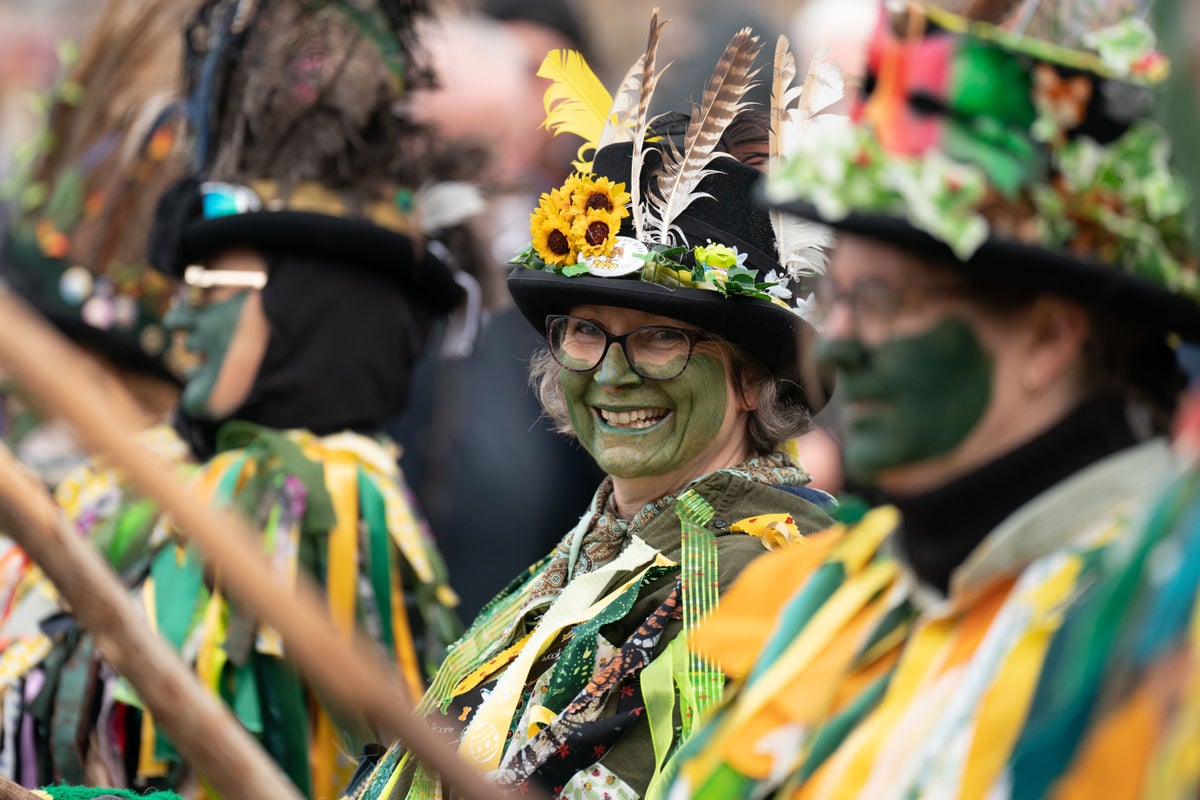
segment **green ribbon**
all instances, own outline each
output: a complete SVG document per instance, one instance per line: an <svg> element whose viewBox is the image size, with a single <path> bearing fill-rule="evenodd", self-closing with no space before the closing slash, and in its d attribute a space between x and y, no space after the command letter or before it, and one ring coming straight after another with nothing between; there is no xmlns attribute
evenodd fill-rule
<svg viewBox="0 0 1200 800"><path fill-rule="evenodd" d="M394 637L391 608L390 551L390 534L387 526L385 501L381 493L360 465L357 469L359 493L360 517L367 523L368 537L367 559L369 579L373 593L379 618L382 643L390 650L394 648Z"/></svg>

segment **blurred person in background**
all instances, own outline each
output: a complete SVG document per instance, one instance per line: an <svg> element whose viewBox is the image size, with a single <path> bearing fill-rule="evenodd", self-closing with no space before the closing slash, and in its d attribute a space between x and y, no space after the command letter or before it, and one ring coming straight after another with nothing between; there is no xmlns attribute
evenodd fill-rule
<svg viewBox="0 0 1200 800"><path fill-rule="evenodd" d="M285 581L301 569L321 584L337 627L364 630L414 694L460 630L439 554L397 467L395 446L378 428L405 408L416 360L426 344L435 318L452 310L464 293L446 262L454 260L455 227L474 192L461 183L443 181L437 170L455 159L403 110L404 92L429 80L411 22L425 12L418 6L330 2L316 7L300 0L265 0L250 8L237 0L208 0L174 15L170 28L185 46L168 75L183 74L189 109L188 170L159 197L147 246L153 267L185 286L164 320L194 356L173 422L198 466L192 480L206 498L241 509L262 534L262 545ZM330 797L347 781L361 732L323 706L284 658L280 638L223 595L199 552L178 536L170 520L124 504L115 516L116 564L161 635L187 659L306 796ZM97 663L90 637L57 607L22 608L23 646L4 651L5 667L22 679L5 696L5 707L20 719L35 718L8 752L34 784L60 780L139 789L171 787L188 796L204 796L190 769L116 675ZM133 52L155 53L153 40L136 42Z"/></svg>
<svg viewBox="0 0 1200 800"><path fill-rule="evenodd" d="M736 693L682 751L670 798L1194 797L1200 781L1194 750L1200 715L1196 678L1196 590L1200 582L1196 474L1172 486L1178 469L1166 437L1184 382L1171 350L1179 339L1200 341L1196 253L1184 230L1186 187L1168 165L1170 142L1153 118L1154 89L1166 66L1143 20L1123 14L1089 38L1094 50L1068 49L911 4L903 17L883 20L871 42L866 80L853 125L805 140L767 196L793 214L831 224L841 232L819 302L823 361L836 367L843 400L847 468L858 481L878 487L891 503L753 564L696 633L696 651L724 665L737 680Z"/></svg>
<svg viewBox="0 0 1200 800"><path fill-rule="evenodd" d="M196 6L195 0L113 1L106 4L97 27L48 99L44 128L23 148L13 183L18 213L0 243L0 278L77 345L88 361L86 390L120 403L131 401L145 428L138 440L171 464L188 461L191 453L169 423L179 397L184 365L161 320L175 291L174 281L148 268L144 249L158 194L184 171L184 126L178 72L182 49L176 35L179 19ZM83 762L74 757L49 767L62 754L61 739L88 700L82 676L94 669L91 645L70 625L41 627L61 610L57 593L19 548L11 547L0 558L0 665L10 677L3 693L0 750L0 774L32 786L55 780L85 780ZM89 458L64 422L42 419L10 384L3 399L5 444L51 488L67 520L128 578L126 556L141 557L156 514L153 505L134 496L122 476L99 459Z"/></svg>
<svg viewBox="0 0 1200 800"><path fill-rule="evenodd" d="M461 615L468 620L517 572L550 551L590 498L602 475L579 445L552 432L526 376L529 359L543 342L512 304L503 283L509 256L527 244L529 211L539 194L565 179L575 149L543 127L543 94L548 83L535 74L550 48L586 49L575 17L565 0L493 0L484 6L485 15L450 18L434 26L426 40L438 79L437 87L415 94L413 112L447 138L479 158L478 174L488 209L471 222L483 246L472 262L459 264L482 286L478 335L463 351L428 353L416 370L413 406L392 430L404 447L403 463L444 553L451 582L462 599ZM487 509L488 524L481 524L481 509Z"/></svg>

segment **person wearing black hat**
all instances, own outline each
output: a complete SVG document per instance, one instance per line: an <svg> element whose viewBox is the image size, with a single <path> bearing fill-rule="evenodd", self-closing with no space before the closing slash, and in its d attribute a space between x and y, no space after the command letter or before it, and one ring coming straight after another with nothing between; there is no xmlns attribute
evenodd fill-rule
<svg viewBox="0 0 1200 800"><path fill-rule="evenodd" d="M551 554L522 574L487 605L450 652L419 707L434 727L459 733L461 755L505 788L521 791L534 786L560 797L587 796L591 790L632 798L655 791L666 758L719 696L724 681L718 665L688 660L685 631L715 606L720 592L752 558L828 525L829 495L807 488L808 474L781 449L785 442L805 430L822 394L800 380L798 351L808 324L779 296L789 296L777 272L794 257L813 273L821 262L818 236L792 240L795 250L782 250L768 215L751 204L751 190L760 173L727 154L743 151L737 99L751 79L758 41L746 29L733 38L722 59L719 99L705 99L674 148L628 126L626 141L599 149L592 165L544 196L531 218L532 243L507 282L517 306L547 343L530 368L549 418L579 440L607 475L580 521ZM376 761L366 760L348 798L436 797L440 779L407 756L400 742ZM646 68L652 76L659 25L654 21ZM679 196L660 189L683 169ZM642 208L626 188L653 200ZM646 102L654 85L643 82Z"/></svg>
<svg viewBox="0 0 1200 800"><path fill-rule="evenodd" d="M882 19L868 50L869 73L851 125L804 141L766 195L771 204L841 231L819 299L822 360L836 368L843 409L846 467L858 481L877 487L890 504L810 539L811 547L768 557L751 566L695 636L696 651L724 663L739 680L738 690L680 753L668 797L1162 797L1194 794L1194 717L1184 709L1178 644L1191 641L1197 571L1180 540L1162 540L1162 521L1183 507L1187 531L1194 532L1194 501L1151 518L1146 511L1175 473L1165 432L1184 382L1170 350L1173 340L1200 338L1195 257L1183 232L1184 187L1168 166L1169 141L1151 117L1154 84L1165 70L1148 28L1135 17L1087 36L1088 48L1067 48L911 4L904 16Z"/></svg>
<svg viewBox="0 0 1200 800"><path fill-rule="evenodd" d="M160 321L175 290L171 280L148 269L144 255L145 236L152 219L155 199L183 170L182 146L183 112L175 69L179 47L146 48L145 42L164 34L184 3L179 0L159 0L140 10L120 2L109 2L95 32L46 99L47 114L41 133L23 147L14 184L5 191L21 198L0 242L0 280L48 319L91 358L101 388L116 385L130 396L150 428L166 420L178 400L182 363ZM6 380L0 405L0 434L16 456L52 489L88 458L64 422L41 419L20 396L20 389Z"/></svg>
<svg viewBox="0 0 1200 800"><path fill-rule="evenodd" d="M470 620L510 577L546 552L575 521L602 476L585 451L541 424L541 408L527 380L527 362L542 341L513 305L504 285L510 255L528 242L527 211L541 193L565 179L574 145L537 128L543 117L542 94L545 82L534 71L549 47L574 47L561 24L546 27L541 3L501 3L490 6L501 18L450 17L423 38L438 76L437 87L413 94L413 113L463 148L478 147L487 154L487 163L473 173L484 188L487 209L471 222L479 241L487 243L475 259L462 261L462 268L479 282L479 332L469 350L442 348L428 354L418 366L413 400L398 424L388 428L404 447L402 466L442 546L452 584L461 598L460 615ZM478 507L489 508L490 525L480 526ZM508 468L516 461L527 465L520 475ZM477 401L486 392L487 404Z"/></svg>
<svg viewBox="0 0 1200 800"><path fill-rule="evenodd" d="M436 238L479 203L471 186L439 181L429 167L444 162L428 133L405 117L404 92L429 80L411 29L423 4L205 0L187 18L183 72L191 110L192 170L160 197L147 248L153 266L185 285L165 323L180 332L197 363L187 375L175 423L200 464L192 480L212 501L239 507L262 531L262 545L285 581L302 569L322 584L336 627L367 632L414 695L460 629L439 553L403 482L394 445L377 428L405 407L413 364L425 346L434 319L454 309L463 294L452 270L453 252ZM354 767L345 754L364 733L326 709L284 659L284 642L223 594L196 550L175 534L171 519L159 518L126 573L155 629L192 661L201 679L224 698L306 797L334 797ZM95 743L84 752L54 751L85 760L89 782L136 788L176 788L187 796L199 791L187 765L112 675L102 670L83 710L69 740Z"/></svg>
<svg viewBox="0 0 1200 800"><path fill-rule="evenodd" d="M88 390L130 404L142 414L138 442L171 463L187 462L190 452L168 422L179 398L183 365L161 321L175 290L174 281L150 269L143 253L158 194L184 171L183 114L177 68L182 48L167 38L192 4L187 0L157 0L147 3L110 0L95 30L50 96L45 126L21 171L21 209L0 245L0 279L76 344L91 367ZM64 618L58 594L23 551L5 540L0 558L0 659L7 675L3 699L0 775L33 786L57 780L83 780L83 760L72 743L75 733L70 721L85 716L94 696L89 692L97 665L92 641ZM100 459L89 459L65 424L40 420L28 426L31 410L13 413L20 406L19 386L3 400L6 445L50 487L67 521L122 573L143 556L155 513L152 504L137 499L122 475Z"/></svg>

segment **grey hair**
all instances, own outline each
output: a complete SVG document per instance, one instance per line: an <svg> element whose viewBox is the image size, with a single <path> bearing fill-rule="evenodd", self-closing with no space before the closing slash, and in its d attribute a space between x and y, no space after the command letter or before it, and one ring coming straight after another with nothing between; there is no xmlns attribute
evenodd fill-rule
<svg viewBox="0 0 1200 800"><path fill-rule="evenodd" d="M756 408L748 412L748 435L757 454L766 455L776 451L786 441L808 432L812 426L810 411L788 388L792 383L776 376L762 363L739 348L723 340L716 339L708 342L725 356L730 379L744 396L757 394ZM530 383L555 431L574 438L575 432L569 417L559 375L561 369L547 348L534 353L530 361Z"/></svg>

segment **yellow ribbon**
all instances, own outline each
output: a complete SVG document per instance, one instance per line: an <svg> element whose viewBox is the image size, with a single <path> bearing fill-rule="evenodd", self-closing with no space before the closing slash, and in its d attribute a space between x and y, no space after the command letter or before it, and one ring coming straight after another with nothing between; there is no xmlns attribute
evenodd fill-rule
<svg viewBox="0 0 1200 800"><path fill-rule="evenodd" d="M1033 604L1031 621L1004 661L981 700L961 786L961 798L986 798L1009 757L1026 718L1049 645L1062 623L1066 601L1073 591L1081 568L1080 558L1072 557L1047 581L1029 593L1027 600Z"/></svg>
<svg viewBox="0 0 1200 800"><path fill-rule="evenodd" d="M336 521L329 535L326 582L327 600L334 625L345 640L350 642L355 629L358 569L358 487L356 458L344 451L327 451L323 456L326 485L332 499ZM350 777L338 769L337 731L326 710L318 705L312 751L313 792L316 797L335 797Z"/></svg>
<svg viewBox="0 0 1200 800"><path fill-rule="evenodd" d="M154 759L155 729L151 713L148 709L143 709L141 728L141 740L138 759L138 773L140 777L166 777L168 770L168 763ZM155 609L155 592L153 579L147 578L143 585L142 598L147 614L148 624L154 634L158 635L157 620Z"/></svg>

